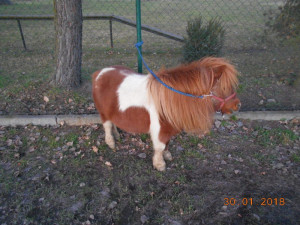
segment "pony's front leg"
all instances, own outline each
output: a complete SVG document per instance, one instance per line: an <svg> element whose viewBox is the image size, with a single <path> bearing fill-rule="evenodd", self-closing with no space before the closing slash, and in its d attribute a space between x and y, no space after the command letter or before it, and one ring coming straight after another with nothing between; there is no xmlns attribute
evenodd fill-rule
<svg viewBox="0 0 300 225"><path fill-rule="evenodd" d="M108 146L112 149L115 149L115 141L113 136L112 133L113 126L114 126L111 121L107 121L103 123L103 125L105 132L105 141Z"/></svg>
<svg viewBox="0 0 300 225"><path fill-rule="evenodd" d="M154 168L158 170L159 171L164 171L166 168L166 164L164 160L164 151L166 147L166 145L158 140L158 138L153 138L152 136L153 146L154 148L153 163Z"/></svg>

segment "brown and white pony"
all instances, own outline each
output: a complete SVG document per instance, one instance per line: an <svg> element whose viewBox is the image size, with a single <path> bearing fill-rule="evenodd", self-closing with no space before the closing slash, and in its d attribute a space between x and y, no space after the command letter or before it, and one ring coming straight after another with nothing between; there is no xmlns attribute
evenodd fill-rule
<svg viewBox="0 0 300 225"><path fill-rule="evenodd" d="M93 75L93 96L96 107L101 117L105 133L105 141L110 148L115 149L115 143L113 135L118 139L119 135L116 127L132 133L150 133L154 148L153 165L157 170L161 171L165 170L166 166L164 159L168 160L172 160L171 154L167 148L168 143L171 137L182 131L190 133L203 134L209 131L212 126L215 112L220 111L224 114L229 114L240 109L241 104L235 93L238 82L237 77L237 73L234 67L222 58L208 57L190 64L182 65L172 69L162 69L156 74L163 82L179 91L195 95L209 95L202 99L185 96L174 92L168 89L160 83L151 75L141 75L128 68L121 66L112 66L96 71Z"/></svg>

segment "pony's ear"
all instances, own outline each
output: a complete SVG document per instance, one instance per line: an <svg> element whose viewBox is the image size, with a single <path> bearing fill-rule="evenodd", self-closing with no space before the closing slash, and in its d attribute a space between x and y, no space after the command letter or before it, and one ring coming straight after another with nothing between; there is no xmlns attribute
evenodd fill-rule
<svg viewBox="0 0 300 225"><path fill-rule="evenodd" d="M221 65L219 66L218 66L214 68L213 67L214 78L215 82L220 79L222 75L226 69L226 66L225 65Z"/></svg>

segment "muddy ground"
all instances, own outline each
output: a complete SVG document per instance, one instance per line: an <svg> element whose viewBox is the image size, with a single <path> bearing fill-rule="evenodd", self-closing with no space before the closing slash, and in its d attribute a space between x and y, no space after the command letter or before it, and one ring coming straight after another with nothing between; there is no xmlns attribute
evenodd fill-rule
<svg viewBox="0 0 300 225"><path fill-rule="evenodd" d="M114 153L104 142L104 133L101 125L74 127L67 126L45 127L37 126L15 127L0 127L0 224L170 224L174 225L187 224L300 224L300 180L300 161L299 120L274 122L231 120L232 121L217 121L211 133L204 138L195 137L183 133L173 138L170 143L170 150L174 157L173 161L167 163L167 171L159 172L152 168L152 145L148 135L133 135L123 132Z"/></svg>

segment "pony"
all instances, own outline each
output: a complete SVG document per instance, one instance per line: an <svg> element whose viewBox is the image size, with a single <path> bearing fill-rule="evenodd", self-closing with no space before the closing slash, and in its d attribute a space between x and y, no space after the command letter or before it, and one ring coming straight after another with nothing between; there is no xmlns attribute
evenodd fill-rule
<svg viewBox="0 0 300 225"><path fill-rule="evenodd" d="M155 77L150 74L147 75L139 74L126 67L118 65L104 68L93 73L92 78L92 93L95 105L100 115L105 132L105 142L111 149L115 149L115 138L119 139L119 135L117 127L131 133L149 133L153 144L154 152L152 160L154 168L163 172L166 168L165 160L172 160L172 156L167 146L171 137L183 131L189 133L204 135L211 129L214 119L214 115L218 110L223 114L230 114L240 109L241 103L236 94L236 90L238 83L236 68L223 58L211 57L207 57L191 63L182 65L169 69L164 68L158 71L156 75L164 83L173 88L182 92L197 96L202 96L202 98L195 98L177 93L167 88L159 82Z"/></svg>

